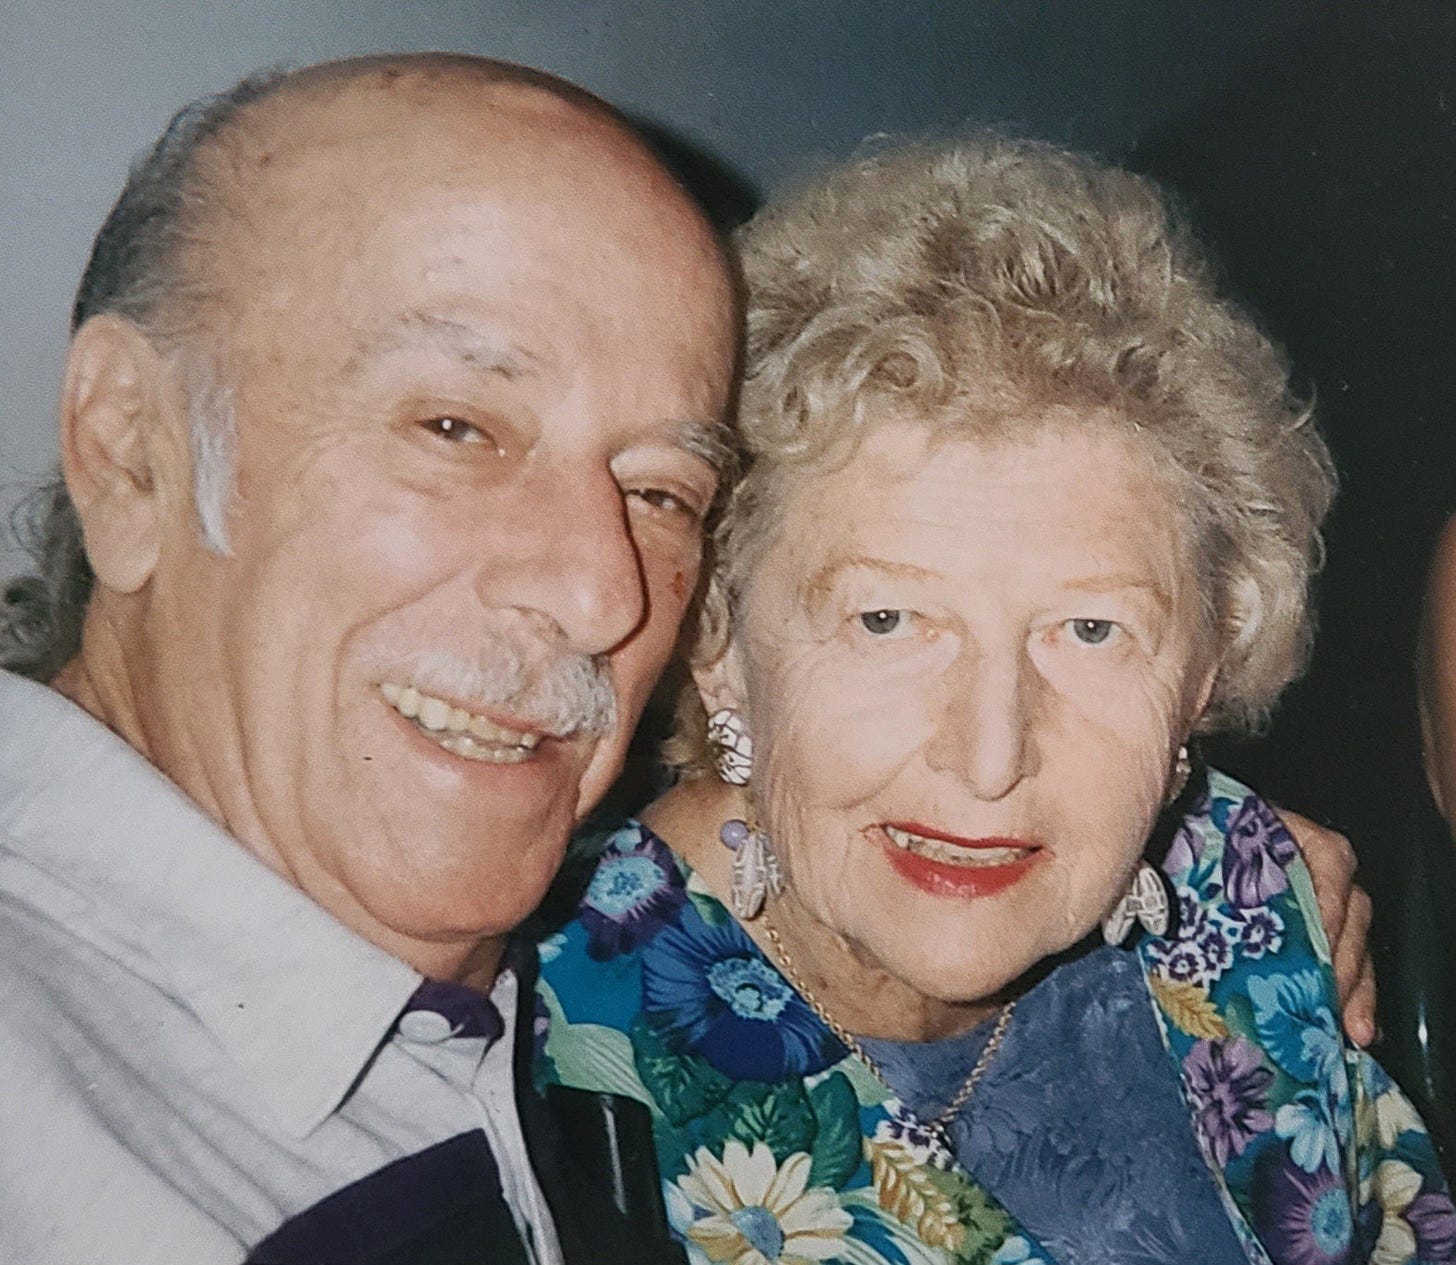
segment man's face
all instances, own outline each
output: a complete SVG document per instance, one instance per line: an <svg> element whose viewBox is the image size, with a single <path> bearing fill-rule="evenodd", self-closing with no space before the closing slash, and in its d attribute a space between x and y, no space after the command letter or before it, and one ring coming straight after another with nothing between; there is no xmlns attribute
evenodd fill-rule
<svg viewBox="0 0 1456 1265"><path fill-rule="evenodd" d="M557 870L569 831L618 774L632 727L670 651L699 567L701 521L717 482L692 440L720 419L732 369L731 301L717 250L665 178L607 126L535 90L464 87L398 103L407 85L360 85L240 146L241 214L206 255L223 288L221 378L233 388L239 439L228 558L207 553L179 514L152 582L152 748L158 762L256 852L350 926L425 968L520 922Z"/></svg>

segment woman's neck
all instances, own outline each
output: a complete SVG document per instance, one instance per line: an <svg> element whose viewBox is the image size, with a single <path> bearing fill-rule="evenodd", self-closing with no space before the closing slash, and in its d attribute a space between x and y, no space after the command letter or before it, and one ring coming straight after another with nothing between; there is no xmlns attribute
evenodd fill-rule
<svg viewBox="0 0 1456 1265"><path fill-rule="evenodd" d="M844 1028L857 1035L907 1041L936 1040L968 1030L998 1010L1005 997L965 1002L948 1002L922 994L886 970L857 945L830 929L800 902L790 880L781 896L770 900L762 916L740 924L770 960L783 969L786 956L792 969L785 971ZM746 817L750 807L743 791L710 777L701 777L672 788L641 814L641 820L691 866L704 885L729 907L734 854L718 839L723 821ZM767 928L775 930L779 943L774 944Z"/></svg>

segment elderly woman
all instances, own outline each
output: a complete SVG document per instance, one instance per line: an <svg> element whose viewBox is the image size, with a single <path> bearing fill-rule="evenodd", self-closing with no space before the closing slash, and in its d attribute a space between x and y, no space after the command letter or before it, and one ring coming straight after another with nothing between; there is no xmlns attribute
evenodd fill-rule
<svg viewBox="0 0 1456 1265"><path fill-rule="evenodd" d="M629 1094L650 1106L669 1217L695 1262L1287 1262L1456 1261L1456 1216L1419 1120L1375 1064L1341 1044L1327 948L1296 847L1264 802L1223 775L1200 774L1186 790L1194 735L1257 723L1302 664L1308 638L1306 588L1333 482L1328 457L1270 344L1213 290L1206 268L1156 192L1139 179L1039 145L989 138L893 150L834 173L754 221L740 243L751 301L742 422L749 462L722 519L677 752L689 775L607 843L573 923L546 944L540 997L551 1023L538 1068L542 1080Z"/></svg>

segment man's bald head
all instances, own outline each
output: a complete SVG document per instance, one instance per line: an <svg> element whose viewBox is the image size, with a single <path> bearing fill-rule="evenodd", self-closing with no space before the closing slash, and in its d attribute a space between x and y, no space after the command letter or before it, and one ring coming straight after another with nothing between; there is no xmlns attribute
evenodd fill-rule
<svg viewBox="0 0 1456 1265"><path fill-rule="evenodd" d="M176 361L188 386L194 494L203 539L216 551L227 551L226 512L234 444L230 386L216 372L220 342L217 261L230 255L229 236L245 224L255 233L268 227L246 206L248 189L271 163L277 145L307 120L360 102L417 116L421 131L450 111L468 110L484 128L494 119L504 140L530 141L518 128L520 111L529 103L596 145L589 162L601 167L612 154L655 217L666 202L674 213L658 219L664 236L671 221L700 220L687 231L715 254L719 248L693 206L613 107L566 81L536 70L480 57L423 53L371 56L249 76L223 93L195 101L176 114L152 149L134 164L125 187L99 232L73 305L72 331L102 313L122 316ZM45 681L76 653L93 577L69 494L59 477L36 496L31 534L41 573L11 583L0 634L0 662ZM726 465L726 448L710 453L716 465Z"/></svg>
<svg viewBox="0 0 1456 1265"><path fill-rule="evenodd" d="M72 331L94 315L109 312L126 317L168 345L185 336L198 314L195 302L209 291L205 270L188 267L187 248L226 230L225 215L250 175L243 153L266 156L271 142L312 110L353 100L392 101L397 109L440 110L489 99L552 100L563 119L573 118L604 140L610 138L651 168L658 165L615 108L566 80L529 67L465 54L414 53L373 55L318 64L291 71L265 71L247 77L223 93L200 99L179 110L152 149L134 164L125 187L98 234L72 308ZM503 129L511 126L512 112L502 109L497 116Z"/></svg>

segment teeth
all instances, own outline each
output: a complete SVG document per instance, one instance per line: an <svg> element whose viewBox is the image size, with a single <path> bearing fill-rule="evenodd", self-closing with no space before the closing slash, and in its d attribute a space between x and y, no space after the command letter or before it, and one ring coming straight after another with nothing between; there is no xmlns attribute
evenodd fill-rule
<svg viewBox="0 0 1456 1265"><path fill-rule="evenodd" d="M403 716L416 721L418 727L446 750L468 759L496 763L517 763L529 758L543 739L540 733L511 730L440 698L422 693L414 687L387 681L380 683L380 691L385 700Z"/></svg>
<svg viewBox="0 0 1456 1265"><path fill-rule="evenodd" d="M438 698L431 696L422 696L419 706L417 719L421 726L432 731L439 731L445 728L450 716L451 708L449 704Z"/></svg>
<svg viewBox="0 0 1456 1265"><path fill-rule="evenodd" d="M488 746L478 743L468 735L456 733L441 741L440 745L452 753L465 758L482 762L501 764L518 763L529 759L535 748L522 746Z"/></svg>
<svg viewBox="0 0 1456 1265"><path fill-rule="evenodd" d="M883 830L898 848L938 862L969 868L984 868L1008 864L1028 854L1030 849L1006 847L998 848L968 848L917 835L894 826L884 825Z"/></svg>

